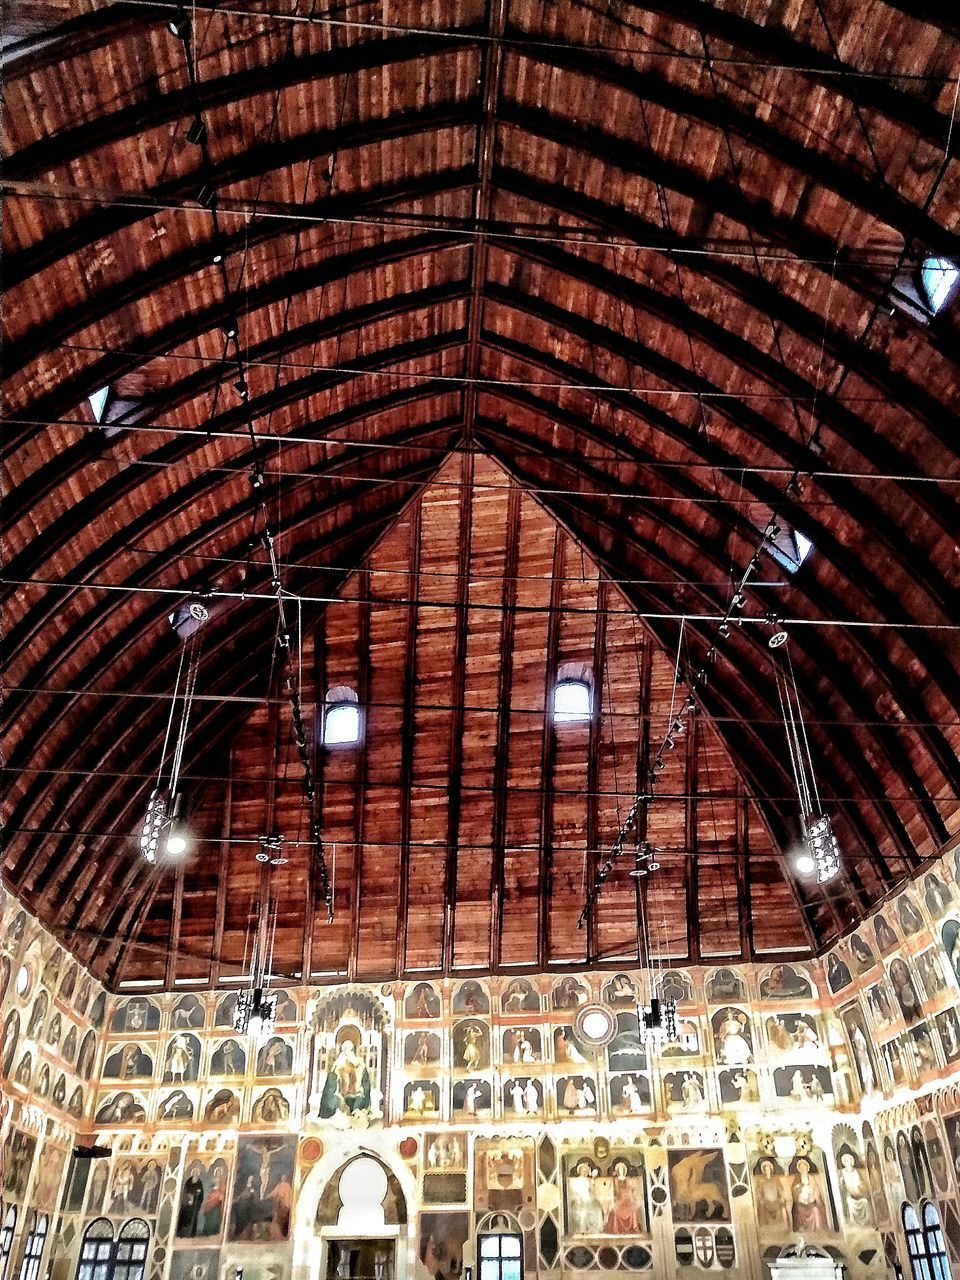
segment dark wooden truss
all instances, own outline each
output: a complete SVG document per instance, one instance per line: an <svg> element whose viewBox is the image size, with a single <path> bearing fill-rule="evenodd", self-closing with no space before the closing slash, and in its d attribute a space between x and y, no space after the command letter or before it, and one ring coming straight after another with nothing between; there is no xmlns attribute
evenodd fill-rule
<svg viewBox="0 0 960 1280"><path fill-rule="evenodd" d="M665 863L647 893L658 946L679 960L818 951L951 839L958 829L956 308L926 316L917 294L919 265L930 252L960 260L956 108L960 28L947 9L908 3L810 2L788 27L752 1L729 13L704 1L540 5L521 0L469 0L436 7L314 9L306 22L197 4L189 45L169 33L176 5L92 4L71 17L28 5L7 24L4 110L4 722L8 769L4 874L16 891L107 980L210 978L242 964L251 900L265 889L247 840L305 829L288 714L277 686L275 604L253 529L249 469L263 458L286 590L302 596L304 702L312 717L328 683L354 682L368 717L362 753L315 753L323 828L338 850L335 925L323 925L313 861L303 845L271 877L284 903L277 958L287 974L373 975L614 961L636 944L634 882L618 871L589 930L575 928L584 890L660 735L683 615L685 663L697 668L771 511L815 546L795 575L765 554L744 614L792 619L790 646L821 786L846 851L843 883L825 893L797 883L785 861L798 830L766 628L750 621L726 640L664 798L644 819ZM192 815L204 853L175 875L148 871L134 839L158 760L180 648L165 616L194 590L213 591L186 762ZM542 712L559 661L593 670L602 714L571 758ZM109 430L94 424L87 397L111 387ZM404 580L408 605L377 588L392 567ZM493 563L489 613L470 608ZM224 342L227 313L238 317L239 346ZM533 612L523 606L533 577L544 579ZM207 130L202 146L186 139L198 114Z"/></svg>

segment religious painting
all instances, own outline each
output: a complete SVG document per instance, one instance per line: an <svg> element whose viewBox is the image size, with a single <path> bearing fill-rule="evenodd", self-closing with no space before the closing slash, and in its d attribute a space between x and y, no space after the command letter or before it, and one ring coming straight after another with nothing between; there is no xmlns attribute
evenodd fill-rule
<svg viewBox="0 0 960 1280"><path fill-rule="evenodd" d="M205 1010L203 1005L196 995L188 994L180 998L174 1006L171 1015L171 1027L175 1030L192 1030L201 1028L205 1020Z"/></svg>
<svg viewBox="0 0 960 1280"><path fill-rule="evenodd" d="M711 1018L717 1061L721 1066L741 1066L753 1062L753 1043L748 1014L742 1010L730 1006L714 1013Z"/></svg>
<svg viewBox="0 0 960 1280"><path fill-rule="evenodd" d="M609 1077L610 1102L613 1115L638 1115L650 1110L652 1106L652 1092L648 1077L638 1073L620 1074Z"/></svg>
<svg viewBox="0 0 960 1280"><path fill-rule="evenodd" d="M198 1076L201 1050L200 1041L194 1034L180 1033L172 1038L167 1048L164 1061L163 1082L168 1083L181 1083L195 1081Z"/></svg>
<svg viewBox="0 0 960 1280"><path fill-rule="evenodd" d="M922 1128L927 1157L927 1161L933 1181L935 1191L941 1195L947 1195L950 1189L950 1165L937 1123L933 1120L927 1120Z"/></svg>
<svg viewBox="0 0 960 1280"><path fill-rule="evenodd" d="M897 902L898 919L906 939L924 928L924 922L921 914L909 893L902 893Z"/></svg>
<svg viewBox="0 0 960 1280"><path fill-rule="evenodd" d="M562 1011L574 1010L589 1001L589 991L585 984L573 976L568 975L559 980L552 994L552 1005L555 1010Z"/></svg>
<svg viewBox="0 0 960 1280"><path fill-rule="evenodd" d="M129 1092L118 1092L120 1093L106 1095L100 1103L95 1114L95 1123L106 1125L120 1124L125 1125L145 1123L145 1108L142 1100L135 1097Z"/></svg>
<svg viewBox="0 0 960 1280"><path fill-rule="evenodd" d="M59 1012L54 1012L46 1030L46 1043L55 1049L59 1046L60 1041L62 1037L62 1019Z"/></svg>
<svg viewBox="0 0 960 1280"><path fill-rule="evenodd" d="M938 1065L931 1035L926 1023L911 1029L908 1042L912 1050L916 1071L920 1074L937 1070Z"/></svg>
<svg viewBox="0 0 960 1280"><path fill-rule="evenodd" d="M950 1162L956 1181L960 1186L960 1116L955 1115L944 1118L944 1125Z"/></svg>
<svg viewBox="0 0 960 1280"><path fill-rule="evenodd" d="M913 1204L918 1204L922 1194L920 1176L916 1166L914 1154L907 1135L901 1130L896 1136L896 1155L903 1187L906 1198Z"/></svg>
<svg viewBox="0 0 960 1280"><path fill-rule="evenodd" d="M926 1148L921 1131L917 1125L910 1130L910 1142L914 1158L914 1166L917 1172L919 1186L922 1194L928 1196L933 1194L933 1182Z"/></svg>
<svg viewBox="0 0 960 1280"><path fill-rule="evenodd" d="M800 1055L808 1059L811 1055L815 1056L823 1049L816 1015L812 1013L791 1013L789 1014L771 1014L766 1017L764 1024L769 1048L775 1057Z"/></svg>
<svg viewBox="0 0 960 1280"><path fill-rule="evenodd" d="M729 1195L722 1150L711 1148L668 1150L668 1182L674 1222L714 1221L727 1222L731 1220Z"/></svg>
<svg viewBox="0 0 960 1280"><path fill-rule="evenodd" d="M113 1050L106 1059L103 1070L103 1078L124 1080L152 1078L153 1073L153 1061L149 1053L137 1042L131 1042Z"/></svg>
<svg viewBox="0 0 960 1280"><path fill-rule="evenodd" d="M112 1216L125 1217L138 1213L151 1214L157 1211L163 1172L160 1162L154 1158L121 1157L114 1163L113 1176L109 1186L105 1211Z"/></svg>
<svg viewBox="0 0 960 1280"><path fill-rule="evenodd" d="M960 1059L960 1022L956 1009L952 1008L936 1016L934 1021L938 1031L942 1050L947 1063L951 1064Z"/></svg>
<svg viewBox="0 0 960 1280"><path fill-rule="evenodd" d="M750 1105L759 1103L760 1099L758 1076L755 1071L749 1068L742 1067L731 1069L727 1069L719 1071L719 1083L721 1102L734 1105Z"/></svg>
<svg viewBox="0 0 960 1280"><path fill-rule="evenodd" d="M671 1058L699 1056L701 1050L699 1030L696 1021L690 1018L678 1018L677 1023L677 1033L676 1038L662 1041L659 1047L659 1057L664 1058Z"/></svg>
<svg viewBox="0 0 960 1280"><path fill-rule="evenodd" d="M544 1099L542 1083L528 1076L527 1078L509 1078L504 1084L503 1089L504 1111L511 1113L518 1118L541 1115Z"/></svg>
<svg viewBox="0 0 960 1280"><path fill-rule="evenodd" d="M492 1090L489 1082L475 1079L456 1082L453 1086L452 1096L453 1117L464 1120L489 1118L492 1106Z"/></svg>
<svg viewBox="0 0 960 1280"><path fill-rule="evenodd" d="M40 1071L37 1080L35 1091L40 1098L44 1099L49 1095L50 1089L50 1070L49 1065L44 1064Z"/></svg>
<svg viewBox="0 0 960 1280"><path fill-rule="evenodd" d="M579 1038L571 1024L554 1028L553 1035L553 1041L554 1061L561 1066L573 1064L580 1065L594 1062L597 1056L598 1051Z"/></svg>
<svg viewBox="0 0 960 1280"><path fill-rule="evenodd" d="M217 1280L220 1251L215 1248L200 1249L195 1247L187 1249L173 1249L171 1257L169 1280Z"/></svg>
<svg viewBox="0 0 960 1280"><path fill-rule="evenodd" d="M924 901L932 917L936 918L946 913L950 908L952 900L951 892L944 880L937 873L930 873L924 877Z"/></svg>
<svg viewBox="0 0 960 1280"><path fill-rule="evenodd" d="M458 1280L462 1273L464 1248L470 1233L470 1214L461 1211L445 1212L430 1211L419 1214L418 1276L434 1280Z"/></svg>
<svg viewBox="0 0 960 1280"><path fill-rule="evenodd" d="M267 1077L290 1076L293 1071L293 1047L288 1041L281 1037L275 1036L269 1039L266 1044L261 1047L257 1056L256 1073L258 1077Z"/></svg>
<svg viewBox="0 0 960 1280"><path fill-rule="evenodd" d="M881 1059L886 1065L890 1081L895 1088L908 1084L908 1073L904 1053L899 1038L895 1038L880 1046Z"/></svg>
<svg viewBox="0 0 960 1280"><path fill-rule="evenodd" d="M656 996L664 1001L673 1001L678 1004L689 1003L693 1001L693 985L691 979L686 973L676 970L668 970L661 975L657 985Z"/></svg>
<svg viewBox="0 0 960 1280"><path fill-rule="evenodd" d="M602 994L603 1002L614 1008L621 1007L628 1007L635 1008L637 1003L637 990L634 982L628 975L620 973L614 976L603 988Z"/></svg>
<svg viewBox="0 0 960 1280"><path fill-rule="evenodd" d="M586 1154L566 1156L564 1160L564 1204L566 1232L569 1237L635 1236L646 1232L648 1219L643 1164L632 1151L626 1155L613 1154L600 1162Z"/></svg>
<svg viewBox="0 0 960 1280"><path fill-rule="evenodd" d="M229 1167L223 1155L188 1156L176 1215L175 1236L180 1239L205 1239L209 1241L221 1239L225 1223L227 1186L229 1178Z"/></svg>
<svg viewBox="0 0 960 1280"><path fill-rule="evenodd" d="M11 963L9 959L6 955L0 955L0 1002L2 1002L7 992L11 974Z"/></svg>
<svg viewBox="0 0 960 1280"><path fill-rule="evenodd" d="M877 960L869 945L858 932L854 932L849 939L850 952L855 966L859 974L865 974L876 965Z"/></svg>
<svg viewBox="0 0 960 1280"><path fill-rule="evenodd" d="M410 1082L405 1086L403 1095L404 1117L412 1119L427 1116L438 1116L440 1108L440 1089L437 1082Z"/></svg>
<svg viewBox="0 0 960 1280"><path fill-rule="evenodd" d="M36 1148L36 1138L16 1129L11 1129L3 1146L3 1188L4 1198L9 1202L23 1203Z"/></svg>
<svg viewBox="0 0 960 1280"><path fill-rule="evenodd" d="M48 1009L48 997L44 991L40 991L35 999L27 1028L26 1039L39 1039Z"/></svg>
<svg viewBox="0 0 960 1280"><path fill-rule="evenodd" d="M616 1017L616 1033L605 1049L609 1072L631 1072L645 1070L648 1065L646 1048L640 1034L639 1020L636 1012L617 1012Z"/></svg>
<svg viewBox="0 0 960 1280"><path fill-rule="evenodd" d="M73 1118L78 1119L82 1118L84 1103L84 1097L82 1087L76 1086L71 1093L67 1106L67 1112Z"/></svg>
<svg viewBox="0 0 960 1280"><path fill-rule="evenodd" d="M746 989L742 979L730 968L719 968L706 980L705 987L706 1000L710 1003L727 1003L746 999Z"/></svg>
<svg viewBox="0 0 960 1280"><path fill-rule="evenodd" d="M432 1065L440 1062L441 1048L440 1037L435 1033L424 1031L409 1033L404 1041L404 1062L408 1065Z"/></svg>
<svg viewBox="0 0 960 1280"><path fill-rule="evenodd" d="M596 1081L591 1077L583 1075L559 1077L556 1086L556 1093L558 1112L562 1115L592 1116L596 1114L598 1095Z"/></svg>
<svg viewBox="0 0 960 1280"><path fill-rule="evenodd" d="M833 1096L833 1086L830 1070L825 1066L803 1065L776 1068L773 1073L774 1086L777 1096L783 1099L799 1103L822 1102L828 1096Z"/></svg>
<svg viewBox="0 0 960 1280"><path fill-rule="evenodd" d="M424 1150L425 1168L429 1171L441 1171L448 1170L465 1171L467 1167L467 1136L461 1133L447 1133L429 1132L424 1134Z"/></svg>
<svg viewBox="0 0 960 1280"><path fill-rule="evenodd" d="M525 978L513 978L508 982L501 995L500 1004L503 1014L515 1014L539 1011L541 1006L539 994L529 980Z"/></svg>
<svg viewBox="0 0 960 1280"><path fill-rule="evenodd" d="M835 1230L835 1219L824 1159L821 1152L797 1153L788 1165L789 1188L791 1204L791 1218L793 1231L805 1237Z"/></svg>
<svg viewBox="0 0 960 1280"><path fill-rule="evenodd" d="M251 1118L256 1123L273 1124L282 1123L289 1119L291 1112L291 1103L284 1091L275 1087L266 1089L255 1095L251 1112Z"/></svg>
<svg viewBox="0 0 960 1280"><path fill-rule="evenodd" d="M27 1051L23 1055L14 1073L14 1082L27 1089L29 1089L33 1070L33 1057L31 1052Z"/></svg>
<svg viewBox="0 0 960 1280"><path fill-rule="evenodd" d="M893 1025L896 1020L895 1005L885 982L879 982L867 989L866 998L868 1008L878 1029L884 1030Z"/></svg>
<svg viewBox="0 0 960 1280"><path fill-rule="evenodd" d="M883 914L878 914L873 923L873 932L877 948L884 957L899 946L899 938L892 926Z"/></svg>
<svg viewBox="0 0 960 1280"><path fill-rule="evenodd" d="M95 998L87 1015L90 1022L94 1028L99 1029L102 1025L105 1012L106 1002L106 998L105 994L102 990Z"/></svg>
<svg viewBox="0 0 960 1280"><path fill-rule="evenodd" d="M347 991L329 995L320 1000L312 1016L311 1025L315 1033L313 1083L311 1087L311 1107L317 1106L320 1119L336 1119L339 1123L366 1126L382 1120L386 1069L384 1053L384 1040L387 1024L387 1013L377 999L367 993Z"/></svg>
<svg viewBox="0 0 960 1280"><path fill-rule="evenodd" d="M488 1210L518 1211L535 1203L534 1150L532 1140L524 1138L476 1139L474 1161L475 1182L474 1207L478 1213Z"/></svg>
<svg viewBox="0 0 960 1280"><path fill-rule="evenodd" d="M944 960L942 949L937 946L915 957L916 970L924 994L928 1000L934 1000L948 988L948 981L944 966Z"/></svg>
<svg viewBox="0 0 960 1280"><path fill-rule="evenodd" d="M542 1046L540 1030L530 1027L507 1028L502 1034L503 1063L533 1063L542 1061Z"/></svg>
<svg viewBox="0 0 960 1280"><path fill-rule="evenodd" d="M91 1075L96 1052L96 1037L94 1031L87 1031L82 1040L77 1058L76 1069L79 1076L85 1080L89 1080Z"/></svg>
<svg viewBox="0 0 960 1280"><path fill-rule="evenodd" d="M204 1109L204 1120L209 1124L215 1126L239 1122L241 1109L239 1097L231 1090L227 1088L215 1090L206 1103Z"/></svg>
<svg viewBox="0 0 960 1280"><path fill-rule="evenodd" d="M866 1096L880 1088L879 1075L872 1042L861 1011L858 1005L853 1005L841 1012L841 1018L847 1037L861 1093Z"/></svg>
<svg viewBox="0 0 960 1280"><path fill-rule="evenodd" d="M66 1097L66 1078L63 1072L60 1072L54 1085L52 1093L52 1100L55 1106L62 1108L64 1106Z"/></svg>
<svg viewBox="0 0 960 1280"><path fill-rule="evenodd" d="M89 1192L86 1213L91 1217L100 1215L104 1212L110 1171L108 1161L100 1158L95 1164L89 1186Z"/></svg>
<svg viewBox="0 0 960 1280"><path fill-rule="evenodd" d="M119 1002L113 1013L109 1028L112 1033L139 1033L153 1031L159 1029L161 1016L159 1007L155 1002L144 997L136 997Z"/></svg>
<svg viewBox="0 0 960 1280"><path fill-rule="evenodd" d="M52 1147L48 1142L43 1149L42 1156L38 1164L38 1174L31 1196L34 1209L50 1213L58 1206L60 1189L68 1153L65 1148Z"/></svg>
<svg viewBox="0 0 960 1280"><path fill-rule="evenodd" d="M90 981L88 977L84 977L79 988L74 1006L81 1015L85 1012L90 996Z"/></svg>
<svg viewBox="0 0 960 1280"><path fill-rule="evenodd" d="M193 1099L183 1090L178 1088L163 1096L158 1105L156 1119L158 1123L166 1123L183 1122L192 1120L195 1112L195 1105Z"/></svg>
<svg viewBox="0 0 960 1280"><path fill-rule="evenodd" d="M470 1072L487 1069L490 1064L490 1035L488 1027L479 1021L471 1019L456 1024L453 1029L453 1065L455 1070Z"/></svg>
<svg viewBox="0 0 960 1280"><path fill-rule="evenodd" d="M666 1107L670 1110L678 1107L693 1110L702 1108L705 1104L706 1088L703 1074L695 1071L678 1071L666 1073L663 1077L664 1099Z"/></svg>
<svg viewBox="0 0 960 1280"><path fill-rule="evenodd" d="M234 1188L229 1221L229 1240L234 1241L269 1241L286 1240L289 1235L293 1194L293 1183L297 1137L243 1137L239 1140Z"/></svg>
<svg viewBox="0 0 960 1280"><path fill-rule="evenodd" d="M870 1193L874 1219L879 1227L888 1227L892 1224L883 1171L877 1146L875 1140L871 1137L865 1141L865 1167Z"/></svg>
<svg viewBox="0 0 960 1280"><path fill-rule="evenodd" d="M70 1001L73 995L78 974L78 966L73 962L67 969L61 982L58 994L61 999L66 1002Z"/></svg>
<svg viewBox="0 0 960 1280"><path fill-rule="evenodd" d="M300 1024L300 1017L297 1002L286 990L276 990L272 992L276 999L276 1006L275 1025L280 1026L288 1026Z"/></svg>
<svg viewBox="0 0 960 1280"><path fill-rule="evenodd" d="M234 1029L237 1004L237 992L229 992L222 996L216 1006L214 1017L214 1027Z"/></svg>
<svg viewBox="0 0 960 1280"><path fill-rule="evenodd" d="M832 993L836 994L852 982L852 976L848 966L836 950L827 956L826 969L827 983Z"/></svg>
<svg viewBox="0 0 960 1280"><path fill-rule="evenodd" d="M852 1228L872 1228L876 1224L866 1167L859 1150L848 1134L849 1126L841 1126L839 1135L834 1137L834 1152L841 1213L847 1225Z"/></svg>
<svg viewBox="0 0 960 1280"><path fill-rule="evenodd" d="M488 996L479 982L472 979L464 982L456 989L452 1002L452 1010L455 1015L484 1015L490 1013L490 1002Z"/></svg>
<svg viewBox="0 0 960 1280"><path fill-rule="evenodd" d="M792 1220L791 1178L779 1160L771 1154L763 1153L752 1168L752 1187L757 1223L761 1234L771 1233L779 1237L787 1237L793 1231Z"/></svg>
<svg viewBox="0 0 960 1280"><path fill-rule="evenodd" d="M425 981L415 985L407 995L404 1008L405 1017L409 1019L423 1019L434 1020L439 1018L441 1010L440 998L433 986Z"/></svg>
<svg viewBox="0 0 960 1280"><path fill-rule="evenodd" d="M15 1010L10 1010L4 1022L2 1040L2 1049L0 1049L0 1068L4 1077L9 1078L11 1075L18 1044L20 1025L19 1013Z"/></svg>
<svg viewBox="0 0 960 1280"><path fill-rule="evenodd" d="M888 970L891 986L905 1022L909 1024L919 1019L922 1015L921 1001L906 962L898 957L891 962Z"/></svg>
<svg viewBox="0 0 960 1280"><path fill-rule="evenodd" d="M941 929L941 935L945 952L955 975L960 982L960 923L955 918L945 921Z"/></svg>
<svg viewBox="0 0 960 1280"><path fill-rule="evenodd" d="M759 989L761 998L765 1000L796 999L809 999L813 994L812 986L806 975L792 965L780 964L772 967L769 974L760 981Z"/></svg>
<svg viewBox="0 0 960 1280"><path fill-rule="evenodd" d="M229 1077L244 1076L246 1069L246 1054L244 1050L236 1039L231 1038L219 1043L212 1053L210 1065L210 1075L217 1077Z"/></svg>

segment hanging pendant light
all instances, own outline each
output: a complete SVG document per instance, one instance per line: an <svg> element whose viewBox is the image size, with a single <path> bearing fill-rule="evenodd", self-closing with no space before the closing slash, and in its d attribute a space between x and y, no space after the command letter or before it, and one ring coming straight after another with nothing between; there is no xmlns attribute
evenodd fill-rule
<svg viewBox="0 0 960 1280"><path fill-rule="evenodd" d="M275 1027L278 1001L278 993L267 990L270 979L276 935L277 913L276 902L268 897L265 910L261 912L253 942L253 949L249 987L238 992L233 1024L238 1034L250 1036L254 1040L265 1039L272 1035Z"/></svg>
<svg viewBox="0 0 960 1280"><path fill-rule="evenodd" d="M787 739L788 752L800 809L800 821L804 850L794 861L795 868L802 874L816 874L818 883L828 883L840 873L841 853L830 816L824 813L817 785L810 745L802 715L799 691L788 648L785 643L780 645L785 655L783 667L775 663L775 675Z"/></svg>
<svg viewBox="0 0 960 1280"><path fill-rule="evenodd" d="M140 854L148 863L155 864L161 854L178 857L186 853L190 845L190 834L182 816L183 798L178 789L199 663L200 650L198 632L207 616L205 610L203 618L190 614L197 625L182 649L171 701L171 707L161 752L156 781L148 797L138 841ZM181 609L170 615L171 626L180 634Z"/></svg>

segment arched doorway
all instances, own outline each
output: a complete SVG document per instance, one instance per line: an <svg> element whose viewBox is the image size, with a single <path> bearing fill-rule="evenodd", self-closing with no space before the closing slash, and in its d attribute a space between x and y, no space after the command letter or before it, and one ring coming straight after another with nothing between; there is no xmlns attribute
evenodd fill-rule
<svg viewBox="0 0 960 1280"><path fill-rule="evenodd" d="M328 1182L320 1198L316 1218L316 1231L325 1245L320 1275L327 1280L399 1280L398 1258L401 1239L406 1240L407 1214L406 1201L397 1178L381 1161L365 1152L347 1161Z"/></svg>

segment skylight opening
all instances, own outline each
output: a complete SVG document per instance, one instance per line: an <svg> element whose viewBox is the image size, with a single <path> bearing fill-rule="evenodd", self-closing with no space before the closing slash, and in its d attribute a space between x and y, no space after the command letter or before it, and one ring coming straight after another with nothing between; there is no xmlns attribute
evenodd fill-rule
<svg viewBox="0 0 960 1280"><path fill-rule="evenodd" d="M565 723L590 721L592 713L592 700L590 684L581 680L563 679L555 685L553 700L553 718L556 723Z"/></svg>
<svg viewBox="0 0 960 1280"><path fill-rule="evenodd" d="M361 719L357 696L355 691L346 686L336 686L328 691L325 705L322 729L322 743L328 746L344 746L359 743L361 734Z"/></svg>
<svg viewBox="0 0 960 1280"><path fill-rule="evenodd" d="M775 539L768 543L771 552L776 560L790 573L796 573L813 550L814 545L811 540L799 531L787 527L782 529Z"/></svg>
<svg viewBox="0 0 960 1280"><path fill-rule="evenodd" d="M102 422L110 392L110 387L104 387L91 394L88 399L95 420L98 424Z"/></svg>
<svg viewBox="0 0 960 1280"><path fill-rule="evenodd" d="M944 306L953 292L960 274L960 268L946 257L932 256L924 260L921 270L921 278L929 309L933 314L937 314Z"/></svg>

